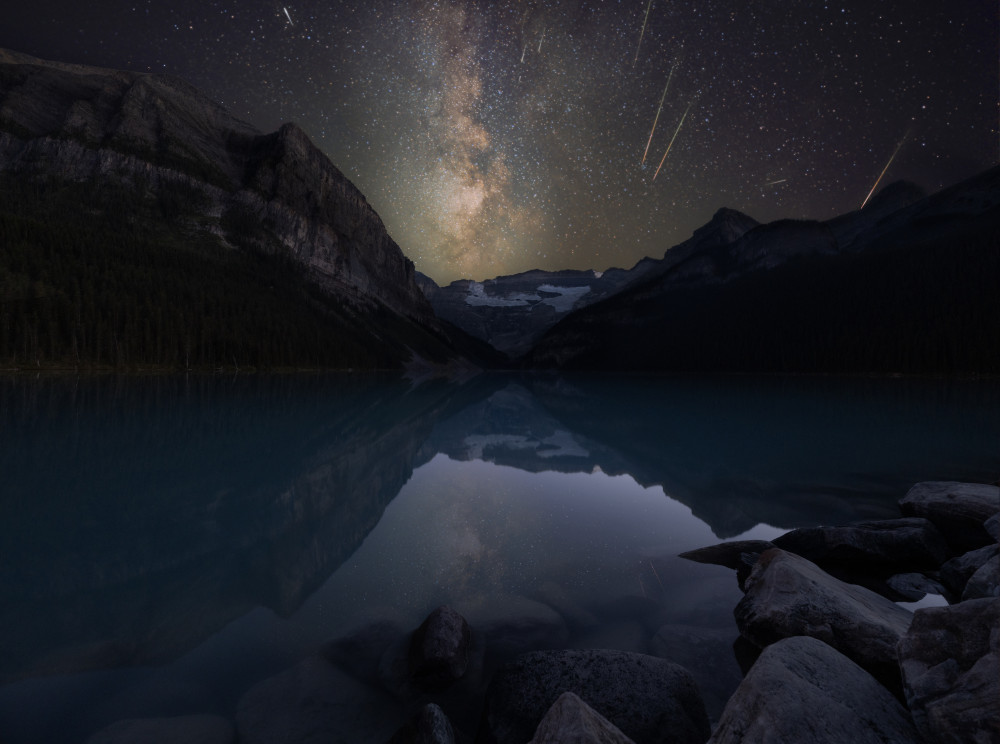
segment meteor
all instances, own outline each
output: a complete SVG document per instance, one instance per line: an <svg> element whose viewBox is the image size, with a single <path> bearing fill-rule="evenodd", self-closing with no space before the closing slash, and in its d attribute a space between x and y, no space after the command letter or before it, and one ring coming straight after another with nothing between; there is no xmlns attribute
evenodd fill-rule
<svg viewBox="0 0 1000 744"><path fill-rule="evenodd" d="M644 164L657 124L661 112L663 107L666 94L668 90L673 74L678 64L676 61L668 75L668 79L662 95L647 144L641 163Z"/></svg>
<svg viewBox="0 0 1000 744"><path fill-rule="evenodd" d="M538 47L538 53L541 53L542 43L544 39L546 29L544 26L542 32L539 42Z"/></svg>
<svg viewBox="0 0 1000 744"><path fill-rule="evenodd" d="M683 115L667 148L660 162L652 180L654 181L667 157L673 144L677 137L692 104L689 104Z"/></svg>
<svg viewBox="0 0 1000 744"><path fill-rule="evenodd" d="M765 184L767 186L775 185L778 184L783 183L787 181L787 178L783 178L778 180L772 181Z"/></svg>
<svg viewBox="0 0 1000 744"><path fill-rule="evenodd" d="M294 23L287 8L288 7L283 7L283 10L285 15L288 20L289 24L294 27Z"/></svg>
<svg viewBox="0 0 1000 744"><path fill-rule="evenodd" d="M908 129L898 144L892 155L880 174L872 188L861 205L861 209L863 209L871 197L874 192L909 135L909 131Z"/></svg>
<svg viewBox="0 0 1000 744"><path fill-rule="evenodd" d="M521 58L520 61L522 65L524 62L527 47L527 43L525 43L523 47Z"/></svg>
<svg viewBox="0 0 1000 744"><path fill-rule="evenodd" d="M653 0L649 0L644 19L633 63L633 68L634 68L638 58L639 52L647 23L652 3Z"/></svg>

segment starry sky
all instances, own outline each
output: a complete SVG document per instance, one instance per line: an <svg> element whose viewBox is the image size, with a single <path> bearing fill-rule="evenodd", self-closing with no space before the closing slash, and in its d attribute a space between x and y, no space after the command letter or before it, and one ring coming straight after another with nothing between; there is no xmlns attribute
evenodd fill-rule
<svg viewBox="0 0 1000 744"><path fill-rule="evenodd" d="M933 192L998 163L998 3L994 0L720 0L377 1L165 0L66 2L35 0L5 9L0 24L0 45L48 59L182 76L264 132L294 120L364 193L415 267L443 284L462 277L481 279L532 269L629 267L644 256L660 257L725 205L763 222L780 218L823 219L860 207L874 185L906 178Z"/></svg>

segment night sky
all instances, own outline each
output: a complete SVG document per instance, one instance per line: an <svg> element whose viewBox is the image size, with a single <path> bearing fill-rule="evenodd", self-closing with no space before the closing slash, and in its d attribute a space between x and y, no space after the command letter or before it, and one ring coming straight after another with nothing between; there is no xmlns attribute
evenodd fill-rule
<svg viewBox="0 0 1000 744"><path fill-rule="evenodd" d="M881 186L905 177L933 192L998 163L998 5L996 0L771 0L552 0L548 2L349 2L191 1L97 2L36 0L7 4L0 18L0 45L48 59L182 76L265 132L294 120L363 192L416 267L442 284L460 277L480 279L531 269L627 267L683 241L722 205L740 210L761 221L783 218L827 218L859 207L885 168Z"/></svg>

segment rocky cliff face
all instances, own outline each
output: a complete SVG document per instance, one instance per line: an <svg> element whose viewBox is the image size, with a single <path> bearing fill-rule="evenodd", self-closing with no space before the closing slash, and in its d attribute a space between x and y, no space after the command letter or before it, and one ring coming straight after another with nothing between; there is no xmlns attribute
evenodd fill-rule
<svg viewBox="0 0 1000 744"><path fill-rule="evenodd" d="M162 183L183 184L206 196L201 208L202 223L224 241L248 243L267 250L286 252L307 267L313 279L328 291L337 293L357 305L381 304L406 317L433 325L434 314L414 281L414 270L365 198L295 125L287 124L277 132L265 135L235 118L187 83L172 77L125 72L49 62L0 49L0 170L31 178L54 178L74 181L113 180L154 193Z"/></svg>

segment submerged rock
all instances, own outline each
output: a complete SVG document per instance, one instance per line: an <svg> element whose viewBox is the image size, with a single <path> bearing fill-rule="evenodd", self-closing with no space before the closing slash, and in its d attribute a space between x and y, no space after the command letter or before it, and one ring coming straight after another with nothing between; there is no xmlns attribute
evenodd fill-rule
<svg viewBox="0 0 1000 744"><path fill-rule="evenodd" d="M924 517L934 523L954 550L964 552L988 545L993 540L983 523L1000 512L1000 487L983 484L942 481L916 483L899 503L904 516Z"/></svg>
<svg viewBox="0 0 1000 744"><path fill-rule="evenodd" d="M450 722L441 708L436 704L428 703L417 714L394 734L387 744L455 744L455 739L454 731Z"/></svg>
<svg viewBox="0 0 1000 744"><path fill-rule="evenodd" d="M635 744L632 740L625 735L614 725L572 692L565 692L553 704L540 723L530 744Z"/></svg>
<svg viewBox="0 0 1000 744"><path fill-rule="evenodd" d="M840 581L804 558L775 548L762 554L746 583L746 594L733 611L741 634L760 648L792 636L810 636L827 643L870 672L885 684L898 688L898 669L896 661L896 646L912 621L912 613L889 600L864 588Z"/></svg>
<svg viewBox="0 0 1000 744"><path fill-rule="evenodd" d="M464 675L469 662L471 639L471 631L465 618L450 607L442 606L433 611L413 634L410 644L409 659L411 678L419 685L430 688L446 687Z"/></svg>
<svg viewBox="0 0 1000 744"><path fill-rule="evenodd" d="M899 645L899 660L903 678L905 695L915 723L927 741L943 744L966 742L1000 742L1000 599L976 599L945 607L925 608L915 612L913 623Z"/></svg>
<svg viewBox="0 0 1000 744"><path fill-rule="evenodd" d="M235 729L230 721L220 716L205 714L158 718L126 719L118 721L96 733L87 739L87 744L134 744L138 742L145 744L174 744L179 741L188 744L232 744L235 740Z"/></svg>
<svg viewBox="0 0 1000 744"><path fill-rule="evenodd" d="M686 669L666 660L646 655L610 650L564 650L531 652L520 656L497 671L489 687L477 741L481 744L520 744L529 741L545 714L561 694L568 691L575 693L637 744L702 744L710 734L708 719L694 679Z"/></svg>
<svg viewBox="0 0 1000 744"><path fill-rule="evenodd" d="M252 687L238 703L236 721L240 744L271 744L276 741L288 744L318 744L333 741L386 741L403 721L392 702L385 694L358 681L318 657L310 657L291 668Z"/></svg>
<svg viewBox="0 0 1000 744"><path fill-rule="evenodd" d="M799 636L781 640L765 649L726 706L709 744L843 744L917 744L919 736L907 711L888 690L862 668L828 645L812 638Z"/></svg>
<svg viewBox="0 0 1000 744"><path fill-rule="evenodd" d="M938 568L948 557L948 549L944 538L938 529L927 519L915 517L901 519L858 522L838 527L817 527L796 529L774 539L773 545L801 556L824 568L830 565L848 567L857 567L865 570L880 569L891 571Z"/></svg>

